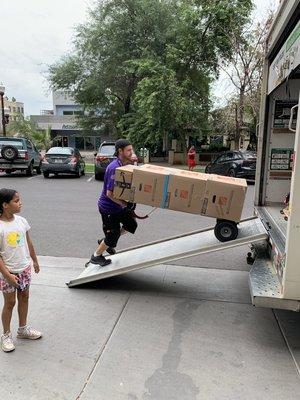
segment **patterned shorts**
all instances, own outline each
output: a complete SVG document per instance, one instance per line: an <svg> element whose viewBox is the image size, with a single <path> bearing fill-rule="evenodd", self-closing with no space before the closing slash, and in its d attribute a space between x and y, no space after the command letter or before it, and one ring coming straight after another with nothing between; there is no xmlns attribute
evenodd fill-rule
<svg viewBox="0 0 300 400"><path fill-rule="evenodd" d="M0 276L0 290L4 293L12 293L16 291L17 290L24 291L28 289L30 285L31 281L31 265L25 269L25 270L20 273L14 274L15 275L19 278L19 287L17 288L9 284L1 274Z"/></svg>

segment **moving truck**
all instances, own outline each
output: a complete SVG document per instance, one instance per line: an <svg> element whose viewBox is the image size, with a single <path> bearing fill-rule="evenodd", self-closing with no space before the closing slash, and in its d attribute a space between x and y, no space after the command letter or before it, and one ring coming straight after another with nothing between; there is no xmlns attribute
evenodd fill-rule
<svg viewBox="0 0 300 400"><path fill-rule="evenodd" d="M258 147L255 194L255 213L262 222L267 230L269 239L265 245L253 246L253 254L256 258L250 276L250 287L254 304L268 307L290 309L299 311L300 307L300 112L298 111L300 86L300 0L284 0L281 4L271 27L267 38L262 91L258 140ZM290 201L283 207L283 201L286 196Z"/></svg>

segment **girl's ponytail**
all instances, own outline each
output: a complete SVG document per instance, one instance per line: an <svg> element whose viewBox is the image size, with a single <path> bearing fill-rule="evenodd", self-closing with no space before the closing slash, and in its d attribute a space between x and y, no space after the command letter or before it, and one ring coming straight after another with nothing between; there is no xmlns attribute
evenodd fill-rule
<svg viewBox="0 0 300 400"><path fill-rule="evenodd" d="M9 203L13 198L17 192L18 191L11 189L4 188L0 189L0 216L3 212L3 203Z"/></svg>

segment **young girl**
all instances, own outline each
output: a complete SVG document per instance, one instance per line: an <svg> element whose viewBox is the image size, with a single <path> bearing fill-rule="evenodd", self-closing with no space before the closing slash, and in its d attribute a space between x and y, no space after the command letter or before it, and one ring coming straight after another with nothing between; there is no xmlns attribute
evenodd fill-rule
<svg viewBox="0 0 300 400"><path fill-rule="evenodd" d="M193 147L192 145L188 152L188 165L189 171L193 171L196 165L196 159L195 161L196 153L194 145Z"/></svg>
<svg viewBox="0 0 300 400"><path fill-rule="evenodd" d="M32 261L35 272L39 273L40 269L34 248L30 239L28 231L31 228L25 218L17 215L21 210L22 205L19 194L15 190L2 188L0 191L0 290L2 290L4 298L4 304L2 314L3 333L1 337L1 346L3 351L8 352L13 351L15 348L10 328L12 312L16 302L16 296L18 300L19 330L18 328L17 337L23 339L37 339L42 336L41 332L34 329L27 325L27 321L29 290L31 279L31 269Z"/></svg>

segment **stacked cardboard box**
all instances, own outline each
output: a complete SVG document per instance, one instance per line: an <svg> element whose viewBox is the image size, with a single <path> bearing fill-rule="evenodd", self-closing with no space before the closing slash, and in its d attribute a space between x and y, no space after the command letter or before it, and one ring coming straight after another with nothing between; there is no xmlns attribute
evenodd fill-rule
<svg viewBox="0 0 300 400"><path fill-rule="evenodd" d="M135 166L131 165L126 165L128 166L123 166L116 169L115 176L114 198L121 199L127 202L134 202L134 192L132 187L132 183L133 173Z"/></svg>
<svg viewBox="0 0 300 400"><path fill-rule="evenodd" d="M247 187L246 181L242 179L199 173L170 168L149 165L145 165L141 167L135 167L131 166L121 167L116 170L114 195L117 198L132 202L173 210L203 215L216 218L230 220L238 222L241 218Z"/></svg>
<svg viewBox="0 0 300 400"><path fill-rule="evenodd" d="M201 214L202 215L239 222L242 214L247 188L247 183L245 179L234 178L216 175L208 175L205 192L203 198Z"/></svg>
<svg viewBox="0 0 300 400"><path fill-rule="evenodd" d="M176 170L175 173L170 176L169 187L169 201L168 208L174 210L186 212L196 214L200 214L202 209L203 196L205 192L206 184L208 175L206 174L187 171L180 170Z"/></svg>
<svg viewBox="0 0 300 400"><path fill-rule="evenodd" d="M134 203L149 205L155 207L166 208L168 200L168 189L170 176L171 172L168 168L153 166L146 164L139 168L135 169L133 174L132 185L134 192Z"/></svg>

